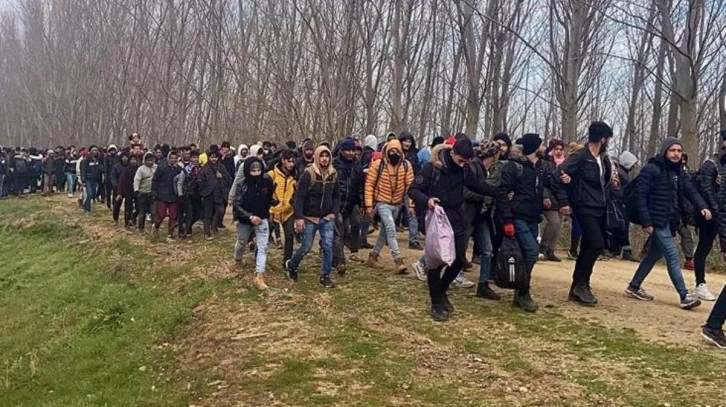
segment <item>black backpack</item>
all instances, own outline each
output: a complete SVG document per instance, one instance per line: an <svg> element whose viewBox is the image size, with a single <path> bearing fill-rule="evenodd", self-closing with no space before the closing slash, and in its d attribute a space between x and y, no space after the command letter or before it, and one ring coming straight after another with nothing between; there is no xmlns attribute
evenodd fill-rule
<svg viewBox="0 0 726 407"><path fill-rule="evenodd" d="M643 225L639 218L639 214L637 204L637 185L639 174L625 186L623 193L623 200L625 204L627 220L631 223L639 225Z"/></svg>
<svg viewBox="0 0 726 407"><path fill-rule="evenodd" d="M519 246L515 238L505 236L499 251L493 273L494 281L498 287L508 289L524 289L528 288L528 280L525 262Z"/></svg>

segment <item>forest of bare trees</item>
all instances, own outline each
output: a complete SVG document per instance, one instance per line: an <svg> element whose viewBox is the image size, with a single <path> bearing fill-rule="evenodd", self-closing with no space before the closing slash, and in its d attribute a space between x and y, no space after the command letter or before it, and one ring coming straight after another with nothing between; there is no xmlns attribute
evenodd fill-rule
<svg viewBox="0 0 726 407"><path fill-rule="evenodd" d="M352 134L362 135L409 130L425 143L433 137L460 131L483 138L503 130L515 135L531 131L570 141L582 139L588 122L598 118L614 125L617 149L630 149L643 158L654 152L660 137L679 134L688 152L698 151L701 158L714 148L717 130L726 128L726 0L144 0L15 0L3 9L0 26L0 144L46 147L59 144L120 143L131 131L139 131L147 142L210 144L225 139L234 142L265 140L337 139Z"/></svg>

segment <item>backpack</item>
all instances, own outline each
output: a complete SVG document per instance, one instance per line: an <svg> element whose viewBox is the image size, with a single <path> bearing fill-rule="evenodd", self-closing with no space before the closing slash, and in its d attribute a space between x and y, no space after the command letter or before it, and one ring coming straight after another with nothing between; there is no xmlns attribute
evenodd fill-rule
<svg viewBox="0 0 726 407"><path fill-rule="evenodd" d="M496 263L493 270L493 277L495 282L498 287L508 289L526 289L528 285L528 280L525 262L518 243L514 238L505 236L499 250Z"/></svg>
<svg viewBox="0 0 726 407"><path fill-rule="evenodd" d="M626 185L623 191L623 200L625 204L626 211L626 219L631 223L639 225L642 225L642 222L639 217L639 213L637 203L637 185L640 174L639 174Z"/></svg>

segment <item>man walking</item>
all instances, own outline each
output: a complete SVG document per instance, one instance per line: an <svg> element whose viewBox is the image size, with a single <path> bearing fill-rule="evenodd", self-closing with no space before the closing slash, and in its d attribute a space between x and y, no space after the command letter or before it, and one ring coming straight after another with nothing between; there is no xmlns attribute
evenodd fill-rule
<svg viewBox="0 0 726 407"><path fill-rule="evenodd" d="M695 296L689 293L684 282L679 263L679 254L673 239L679 224L679 202L684 198L689 200L705 220L710 220L712 216L700 194L694 188L684 170L681 162L683 149L679 140L669 136L663 141L657 156L653 158L644 166L635 182L637 187L636 199L639 219L645 233L650 234L651 244L646 256L641 262L625 292L638 300L649 301L654 299L641 286L657 261L665 257L668 274L680 297L680 308L691 309L700 305L701 301Z"/></svg>

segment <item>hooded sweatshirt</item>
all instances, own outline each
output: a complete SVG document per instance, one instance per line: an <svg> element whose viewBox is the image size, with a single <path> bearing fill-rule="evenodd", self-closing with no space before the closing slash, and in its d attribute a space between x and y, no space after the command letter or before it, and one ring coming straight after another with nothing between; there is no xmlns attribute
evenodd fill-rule
<svg viewBox="0 0 726 407"><path fill-rule="evenodd" d="M281 161L276 164L272 170L268 173L272 179L274 186L274 200L276 203L270 210L273 220L280 223L286 222L294 213L293 203L296 186L296 180L297 176L295 167L287 174L283 168L284 162Z"/></svg>
<svg viewBox="0 0 726 407"><path fill-rule="evenodd" d="M235 195L234 206L234 212L237 220L243 223L250 223L249 218L252 216L256 216L262 219L268 219L270 216L270 210L273 200L274 186L272 180L268 174L263 172L259 175L254 177L250 175L250 167L255 161L264 168L262 161L254 155L245 160L244 171L244 179L242 183L237 186L238 190Z"/></svg>
<svg viewBox="0 0 726 407"><path fill-rule="evenodd" d="M245 144L240 144L237 149L237 153L234 157L235 170L236 169L237 170L241 164L249 155L249 149L247 145ZM248 151L243 155L242 156L242 151L243 149Z"/></svg>
<svg viewBox="0 0 726 407"><path fill-rule="evenodd" d="M330 156L330 150L324 146L320 146L315 150L313 164L306 168L300 176L295 196L295 219L306 219L312 222L317 223L319 219L334 214L340 214L340 197L339 188L337 180L337 173L333 165L331 156L330 164L325 168L319 165L320 157L323 152L327 152Z"/></svg>
<svg viewBox="0 0 726 407"><path fill-rule="evenodd" d="M134 191L141 194L151 194L153 176L157 169L156 163L149 167L145 164L147 157L154 157L153 153L147 152L144 156L144 161L139 167L134 176L133 187Z"/></svg>
<svg viewBox="0 0 726 407"><path fill-rule="evenodd" d="M413 182L414 176L411 165L404 157L401 145L398 140L391 140L383 146L382 154L382 158L372 162L366 177L364 193L364 203L366 208L372 207L377 203L384 203L392 205L401 205L406 194ZM390 162L389 155L391 151L396 151L401 157L400 161L396 166Z"/></svg>

